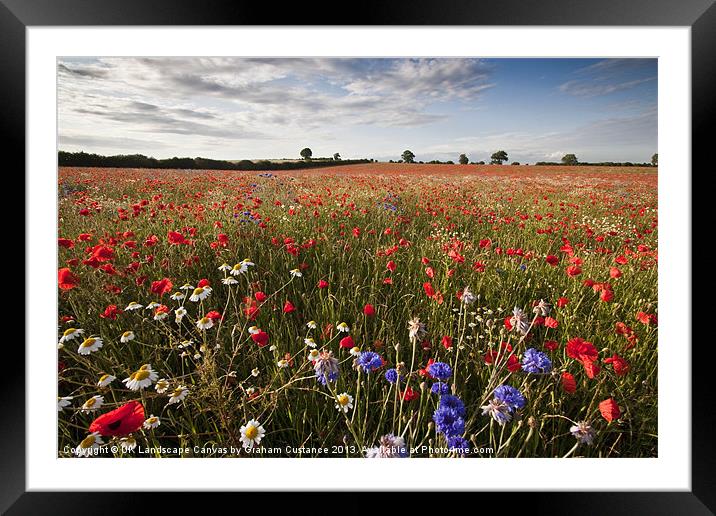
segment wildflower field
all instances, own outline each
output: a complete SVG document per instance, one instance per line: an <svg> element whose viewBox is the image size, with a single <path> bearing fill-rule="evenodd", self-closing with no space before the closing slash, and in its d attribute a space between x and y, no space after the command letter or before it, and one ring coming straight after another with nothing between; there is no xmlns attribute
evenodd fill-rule
<svg viewBox="0 0 716 516"><path fill-rule="evenodd" d="M60 168L58 190L58 456L139 457L655 457L657 453L657 174L655 168L371 164L275 173L134 169Z"/></svg>

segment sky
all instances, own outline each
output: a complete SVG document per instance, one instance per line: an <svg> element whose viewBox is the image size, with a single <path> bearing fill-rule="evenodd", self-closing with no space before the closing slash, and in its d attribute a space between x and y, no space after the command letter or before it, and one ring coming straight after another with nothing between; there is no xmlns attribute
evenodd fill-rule
<svg viewBox="0 0 716 516"><path fill-rule="evenodd" d="M382 161L397 160L407 148L421 161L454 160L463 152L472 161L487 161L496 150L506 150L510 162L559 161L565 153L574 153L581 162L617 161L648 162L657 150L657 59L639 59L321 58L143 57L70 57L57 59L59 149L109 155L138 153L159 158L178 156L233 160L297 158L304 147L312 148L314 157L371 158Z"/></svg>

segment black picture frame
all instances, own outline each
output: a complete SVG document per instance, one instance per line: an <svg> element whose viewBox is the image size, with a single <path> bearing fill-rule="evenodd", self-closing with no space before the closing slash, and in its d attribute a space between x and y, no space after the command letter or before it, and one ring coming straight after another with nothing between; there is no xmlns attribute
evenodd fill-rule
<svg viewBox="0 0 716 516"><path fill-rule="evenodd" d="M6 160L6 179L14 171L25 170L25 94L26 28L30 26L217 25L363 25L601 26L687 26L691 28L692 119L692 170L709 170L711 146L707 144L708 129L713 127L716 85L716 7L713 0L547 0L539 2L522 0L444 1L369 0L354 3L350 16L340 13L336 5L322 6L300 3L280 5L217 0L179 2L165 0L0 0L0 61L3 75L0 88L3 109L0 119L9 160L17 160L12 169ZM510 511L525 510L555 514L712 514L716 509L716 459L714 439L714 411L710 393L710 359L692 361L692 490L688 492L554 492L502 493L506 498L495 503L507 506ZM141 502L165 511L168 501L185 503L188 495L177 493L95 493L25 492L25 357L18 353L12 369L4 367L0 394L5 422L0 447L0 509L9 514L62 514L67 513L112 514ZM265 503L243 497L240 510L248 510L254 504ZM698 350L690 335L685 335L682 346L691 346L694 358ZM688 415L682 406L668 409L676 418ZM431 502L426 493L420 493L419 500L425 511ZM712 345L709 337L703 347Z"/></svg>

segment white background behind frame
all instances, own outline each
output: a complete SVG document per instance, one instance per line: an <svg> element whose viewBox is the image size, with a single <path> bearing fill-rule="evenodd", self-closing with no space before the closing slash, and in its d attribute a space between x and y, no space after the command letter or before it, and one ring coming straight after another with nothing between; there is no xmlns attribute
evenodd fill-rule
<svg viewBox="0 0 716 516"><path fill-rule="evenodd" d="M26 219L27 223L26 336L26 490L344 490L611 490L691 490L691 349L690 232L691 146L690 27L457 27L423 28L211 27L27 27ZM165 459L57 458L56 362L57 322L57 275L53 266L57 252L56 58L62 56L158 56L373 57L658 57L659 211L659 415L658 458L582 459L419 459L382 461L336 458L314 459L243 459L217 458ZM416 467L415 461L430 461Z"/></svg>

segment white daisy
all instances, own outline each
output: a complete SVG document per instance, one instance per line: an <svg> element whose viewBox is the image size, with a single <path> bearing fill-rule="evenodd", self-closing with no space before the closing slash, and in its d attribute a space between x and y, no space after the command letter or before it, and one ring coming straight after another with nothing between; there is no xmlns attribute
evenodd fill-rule
<svg viewBox="0 0 716 516"><path fill-rule="evenodd" d="M174 311L175 313L175 323L180 324L184 316L187 314L187 310L183 307L179 307Z"/></svg>
<svg viewBox="0 0 716 516"><path fill-rule="evenodd" d="M308 356L308 360L313 362L314 361L320 356L320 351L316 349L312 349L309 353Z"/></svg>
<svg viewBox="0 0 716 516"><path fill-rule="evenodd" d="M252 326L248 328L248 332L253 335L261 332L260 328L259 328L256 326Z"/></svg>
<svg viewBox="0 0 716 516"><path fill-rule="evenodd" d="M59 343L62 344L66 342L76 338L83 334L85 330L83 329L69 328L63 332L63 336L60 338Z"/></svg>
<svg viewBox="0 0 716 516"><path fill-rule="evenodd" d="M198 329L203 330L210 329L214 324L212 319L205 316L203 317L197 321L196 325Z"/></svg>
<svg viewBox="0 0 716 516"><path fill-rule="evenodd" d="M254 368L253 370L252 368L251 375L254 377L258 377L258 376L260 372L258 368Z"/></svg>
<svg viewBox="0 0 716 516"><path fill-rule="evenodd" d="M314 321L312 320L307 323L307 327L310 329L316 329L317 325L318 324Z"/></svg>
<svg viewBox="0 0 716 516"><path fill-rule="evenodd" d="M161 304L157 302L152 302L148 304L145 309L148 310L152 310L160 306L161 306Z"/></svg>
<svg viewBox="0 0 716 516"><path fill-rule="evenodd" d="M100 446L104 444L99 432L93 432L80 442L75 449L75 454L79 457L87 456L88 457L95 455Z"/></svg>
<svg viewBox="0 0 716 516"><path fill-rule="evenodd" d="M249 450L260 443L261 439L265 436L265 430L258 421L252 419L244 425L240 427L241 436L240 440L241 440L245 449Z"/></svg>
<svg viewBox="0 0 716 516"><path fill-rule="evenodd" d="M153 415L149 415L151 416L145 420L143 424L144 429L149 430L149 429L153 429L157 427L161 424L160 418Z"/></svg>
<svg viewBox="0 0 716 516"><path fill-rule="evenodd" d="M70 396L68 397L58 397L57 406L57 411L59 412L63 411L63 409L71 405L71 400L74 398Z"/></svg>
<svg viewBox="0 0 716 516"><path fill-rule="evenodd" d="M277 362L277 366L280 368L285 368L289 367L289 363L287 360L283 359L282 359Z"/></svg>
<svg viewBox="0 0 716 516"><path fill-rule="evenodd" d="M87 400L81 407L81 411L87 413L94 411L100 408L104 403L104 397L99 395L95 395Z"/></svg>
<svg viewBox="0 0 716 516"><path fill-rule="evenodd" d="M226 277L221 280L224 285L234 285L238 284L238 281L234 278L230 276L228 277Z"/></svg>
<svg viewBox="0 0 716 516"><path fill-rule="evenodd" d="M96 383L98 387L106 387L116 379L116 377L112 375L108 374L103 374L99 379L100 380Z"/></svg>
<svg viewBox="0 0 716 516"><path fill-rule="evenodd" d="M140 367L140 369L134 372L127 378L123 380L127 387L132 390L135 391L143 389L149 386L157 380L158 376L157 372L152 369L151 364L145 364Z"/></svg>
<svg viewBox="0 0 716 516"><path fill-rule="evenodd" d="M133 301L129 303L125 309L125 311L130 311L137 310L143 308L143 305L140 304L134 301Z"/></svg>
<svg viewBox="0 0 716 516"><path fill-rule="evenodd" d="M185 298L185 294L177 291L178 292L173 293L170 297L172 300L179 301Z"/></svg>
<svg viewBox="0 0 716 516"><path fill-rule="evenodd" d="M124 343L128 342L134 339L136 337L135 336L134 332L130 330L131 331L125 331L122 335L120 339L121 342Z"/></svg>
<svg viewBox="0 0 716 516"><path fill-rule="evenodd" d="M180 349L184 349L189 347L194 344L192 340L185 340L176 346Z"/></svg>
<svg viewBox="0 0 716 516"><path fill-rule="evenodd" d="M89 337L83 341L80 345L78 349L78 353L82 355L87 355L98 350L103 346L103 342L101 338L97 337Z"/></svg>
<svg viewBox="0 0 716 516"><path fill-rule="evenodd" d="M232 268L231 266L226 263L224 263L217 269L220 271L226 272L231 270Z"/></svg>
<svg viewBox="0 0 716 516"><path fill-rule="evenodd" d="M161 394L165 393L168 390L169 386L169 381L163 378L158 380L155 386L155 389L157 393Z"/></svg>
<svg viewBox="0 0 716 516"><path fill-rule="evenodd" d="M352 396L345 392L336 396L336 403L335 407L340 411L346 413L353 408L353 400Z"/></svg>
<svg viewBox="0 0 716 516"><path fill-rule="evenodd" d="M305 338L304 341L304 343L308 346L312 348L315 348L317 345L314 340L313 338Z"/></svg>
<svg viewBox="0 0 716 516"><path fill-rule="evenodd" d="M131 435L126 437L122 437L119 442L120 442L120 446L123 452L130 452L134 450L137 446L137 442L135 438Z"/></svg>
<svg viewBox="0 0 716 516"><path fill-rule="evenodd" d="M197 302L206 299L210 295L212 291L211 287L197 287L193 292L189 299L189 300L193 302Z"/></svg>
<svg viewBox="0 0 716 516"><path fill-rule="evenodd" d="M346 333L350 331L350 328L347 323L343 322L337 324L336 329L340 332L346 332Z"/></svg>
<svg viewBox="0 0 716 516"><path fill-rule="evenodd" d="M292 277L302 277L302 272L298 269L297 268L289 271Z"/></svg>
<svg viewBox="0 0 716 516"><path fill-rule="evenodd" d="M360 348L357 346L353 346L355 347L351 348L350 353L351 355L356 357L360 355Z"/></svg>
<svg viewBox="0 0 716 516"><path fill-rule="evenodd" d="M169 398L168 404L175 404L180 402L186 398L189 393L189 389L183 386L179 386L170 393Z"/></svg>
<svg viewBox="0 0 716 516"><path fill-rule="evenodd" d="M169 314L169 308L164 305L160 305L155 310L153 319L158 321L161 320L165 319Z"/></svg>
<svg viewBox="0 0 716 516"><path fill-rule="evenodd" d="M195 287L189 284L190 283L185 283L184 285L179 288L182 290L193 290L194 288Z"/></svg>

